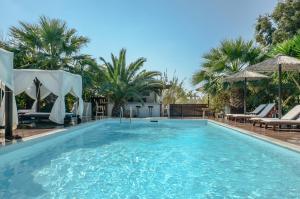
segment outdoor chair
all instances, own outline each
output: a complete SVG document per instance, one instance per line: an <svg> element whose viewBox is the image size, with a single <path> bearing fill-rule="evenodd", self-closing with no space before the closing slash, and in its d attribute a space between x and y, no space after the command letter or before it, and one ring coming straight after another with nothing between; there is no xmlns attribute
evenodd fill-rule
<svg viewBox="0 0 300 199"><path fill-rule="evenodd" d="M281 126L285 125L288 126L296 125L300 125L300 117L299 119L300 111L300 105L297 105L293 108L280 119L278 118L261 118L258 122L262 128L264 124L266 129L267 128L270 126L272 126L274 130L278 127L281 128Z"/></svg>
<svg viewBox="0 0 300 199"><path fill-rule="evenodd" d="M264 118L269 116L275 108L275 103L270 103L272 104L267 104L263 109L258 115L252 115L240 114L239 116L239 114L232 116L235 120L235 121L240 120L244 120L244 121L248 120L253 121L253 118Z"/></svg>
<svg viewBox="0 0 300 199"><path fill-rule="evenodd" d="M272 104L267 104L263 109L258 115L239 115L235 116L235 120L240 119L242 119L247 120L247 119L251 122L252 122L256 123L254 122L259 119L268 117L272 112L273 110L274 112L275 107L275 103L270 103Z"/></svg>
<svg viewBox="0 0 300 199"><path fill-rule="evenodd" d="M262 104L258 106L253 111L246 114L226 114L227 119L231 119L235 117L233 116L238 116L249 115L254 116L259 114L266 106L266 104Z"/></svg>

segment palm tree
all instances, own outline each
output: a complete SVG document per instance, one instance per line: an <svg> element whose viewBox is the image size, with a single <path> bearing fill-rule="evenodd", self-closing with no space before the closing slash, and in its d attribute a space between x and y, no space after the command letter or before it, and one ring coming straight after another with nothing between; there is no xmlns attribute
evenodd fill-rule
<svg viewBox="0 0 300 199"><path fill-rule="evenodd" d="M290 39L276 45L271 49L270 56L275 56L279 54L284 55L290 56L293 57L300 59L300 35L297 35Z"/></svg>
<svg viewBox="0 0 300 199"><path fill-rule="evenodd" d="M50 19L44 16L41 16L38 24L31 24L23 22L20 22L20 27L10 27L10 34L11 40L8 42L11 49L15 54L15 65L19 68L23 68L56 69L61 69L68 70L72 67L71 63L74 61L74 57L77 56L82 47L87 44L88 40L86 37L76 35L76 29L68 29L66 22L56 19Z"/></svg>
<svg viewBox="0 0 300 199"><path fill-rule="evenodd" d="M244 68L248 65L256 62L261 53L260 48L254 46L253 41L245 41L241 38L234 40L226 40L222 41L219 47L213 49L208 53L203 56L205 60L202 66L209 69L213 72L222 73L225 75L230 75L234 73L238 72Z"/></svg>
<svg viewBox="0 0 300 199"><path fill-rule="evenodd" d="M122 49L119 54L119 57L114 56L116 55L111 54L111 63L106 61L102 56L100 59L103 63L103 66L99 76L101 83L100 89L103 94L107 95L114 104L112 111L112 116L118 116L120 112L121 107L124 107L128 100L132 98L136 99L143 103L143 93L148 92L159 92L163 85L161 81L157 79L162 73L155 71L147 71L142 68L147 59L143 58L139 58L135 61L126 66L126 50Z"/></svg>
<svg viewBox="0 0 300 199"><path fill-rule="evenodd" d="M254 46L253 41L245 41L241 38L234 40L226 40L222 41L220 45L216 48L211 49L209 53L203 54L204 61L200 70L193 75L193 85L202 84L202 86L207 93L214 95L218 94L218 92L224 90L224 85L222 85L222 78L240 71L244 69L247 65L252 64L260 60L261 52L260 48ZM231 88L231 106L236 109L240 109L243 105L241 92L239 87L236 86Z"/></svg>

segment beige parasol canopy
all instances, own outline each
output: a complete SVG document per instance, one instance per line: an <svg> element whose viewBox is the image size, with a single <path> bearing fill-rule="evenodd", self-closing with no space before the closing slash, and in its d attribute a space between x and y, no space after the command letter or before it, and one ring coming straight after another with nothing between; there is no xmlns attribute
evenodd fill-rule
<svg viewBox="0 0 300 199"><path fill-rule="evenodd" d="M280 55L278 55L273 58L270 58L264 61L254 65L248 66L246 69L250 71L271 72L278 71L279 65L281 65L282 70L285 71L300 71L300 60L296 58L288 56Z"/></svg>
<svg viewBox="0 0 300 199"><path fill-rule="evenodd" d="M238 72L230 76L224 78L223 81L226 82L232 82L245 81L245 79L246 77L246 80L253 81L265 78L269 78L268 76L258 73L250 71L244 70L239 72Z"/></svg>
<svg viewBox="0 0 300 199"><path fill-rule="evenodd" d="M244 112L246 115L246 105L247 87L247 81L253 81L265 78L269 78L268 76L258 73L244 70L239 72L238 72L230 76L224 78L223 81L226 82L233 82L244 81Z"/></svg>
<svg viewBox="0 0 300 199"><path fill-rule="evenodd" d="M273 58L270 58L264 61L254 65L248 66L246 69L250 71L269 72L278 72L279 81L278 90L279 94L278 109L279 118L281 118L282 114L282 95L281 91L282 77L282 71L300 71L300 60L296 58L288 56L280 55L278 55Z"/></svg>

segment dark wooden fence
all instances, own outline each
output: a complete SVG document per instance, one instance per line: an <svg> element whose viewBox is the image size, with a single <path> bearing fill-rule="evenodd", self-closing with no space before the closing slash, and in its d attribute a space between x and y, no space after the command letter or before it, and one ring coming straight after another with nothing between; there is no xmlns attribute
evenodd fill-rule
<svg viewBox="0 0 300 199"><path fill-rule="evenodd" d="M203 108L208 108L208 105L206 104L170 104L169 109L170 107L170 117L202 117L203 115Z"/></svg>

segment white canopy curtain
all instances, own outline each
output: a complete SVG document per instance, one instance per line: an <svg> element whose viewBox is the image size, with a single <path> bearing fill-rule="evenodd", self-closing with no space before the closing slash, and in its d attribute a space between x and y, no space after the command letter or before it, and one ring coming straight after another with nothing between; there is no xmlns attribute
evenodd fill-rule
<svg viewBox="0 0 300 199"><path fill-rule="evenodd" d="M79 99L79 103L78 108L76 114L81 116L83 111L82 88L82 79L80 75L76 75L71 73L60 70L48 70L26 69L14 69L14 84L15 94L18 95L25 92L36 101L36 88L33 81L37 78L41 82L42 86L40 88L41 99L43 99L51 93L57 96L57 98L51 110L49 119L54 122L60 124L64 124L65 112L65 95L70 93Z"/></svg>
<svg viewBox="0 0 300 199"><path fill-rule="evenodd" d="M13 53L0 48L0 90L4 91L5 86L9 87L13 92L14 90L13 85L13 58L14 54ZM0 94L0 125L5 125L5 115L4 111L5 105L5 99L4 101L5 95L5 91L3 96L2 91ZM16 128L18 123L18 119L17 115L15 98L13 96L13 128Z"/></svg>
<svg viewBox="0 0 300 199"><path fill-rule="evenodd" d="M31 110L32 112L36 112L37 110L36 111L37 100L36 95L37 97L36 91L36 87L35 83L32 82L32 84L30 88L25 91L26 94L31 98L35 100L32 106ZM43 85L41 85L39 89L40 95L40 100L42 100L46 98L50 93L51 95L51 91L50 91Z"/></svg>

